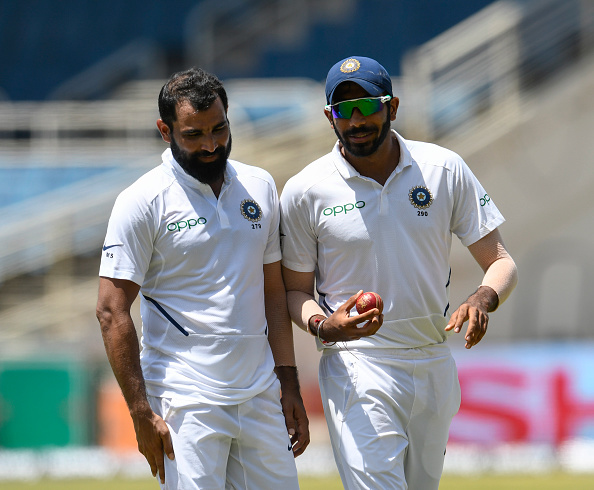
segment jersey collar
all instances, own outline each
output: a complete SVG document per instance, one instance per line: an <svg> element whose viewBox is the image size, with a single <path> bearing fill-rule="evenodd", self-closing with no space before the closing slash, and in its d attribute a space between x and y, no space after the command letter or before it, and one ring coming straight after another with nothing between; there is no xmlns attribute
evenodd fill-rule
<svg viewBox="0 0 594 490"><path fill-rule="evenodd" d="M338 171L345 180L355 177L361 177L361 174L345 159L340 150L340 146L339 141L337 141L332 151L333 159L335 165ZM400 146L400 160L395 170L395 174L402 172L404 168L412 165L412 157L406 145L406 140L399 135L395 130L391 130L393 135L397 138Z"/></svg>

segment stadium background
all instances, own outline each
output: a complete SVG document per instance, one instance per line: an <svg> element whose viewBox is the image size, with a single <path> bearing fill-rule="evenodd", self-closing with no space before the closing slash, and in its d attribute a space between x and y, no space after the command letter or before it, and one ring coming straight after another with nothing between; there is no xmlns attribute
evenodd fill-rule
<svg viewBox="0 0 594 490"><path fill-rule="evenodd" d="M450 339L459 368L463 394L462 408L453 424L444 473L472 477L483 473L540 474L556 471L594 476L594 303L589 299L594 286L592 201L594 138L594 2L588 0L443 1L365 0L180 0L176 2L41 0L30 2L4 0L0 5L0 229L0 480L89 477L146 478L149 467L136 453L131 423L106 360L94 310L100 249L112 203L119 191L157 163L165 144L158 138L156 98L163 81L174 71L197 64L221 76L229 92L235 158L270 170L281 191L286 179L329 149L335 140L322 115L324 76L333 62L350 55L368 55L381 61L391 74L402 105L394 127L407 138L434 141L461 153L508 220L501 231L520 271L520 284L510 299L492 318L488 335L478 348L466 352L459 336ZM325 475L336 471L328 447L317 386L317 353L308 335L296 329L295 336L301 380L312 423L312 445L297 462L302 475ZM461 245L453 246L452 304L458 304L480 282L481 272Z"/></svg>

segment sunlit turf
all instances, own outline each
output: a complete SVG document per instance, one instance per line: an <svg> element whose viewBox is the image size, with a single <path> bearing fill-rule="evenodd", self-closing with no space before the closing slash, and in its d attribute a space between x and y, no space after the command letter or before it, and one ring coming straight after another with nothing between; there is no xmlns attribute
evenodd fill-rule
<svg viewBox="0 0 594 490"><path fill-rule="evenodd" d="M472 477L465 477L446 475L442 478L440 490L557 490L561 489L582 490L594 490L594 474L574 475L558 473L548 475L534 476L508 475L504 476L492 475L484 475ZM0 482L0 490L103 490L107 488L111 490L158 490L159 486L155 480L142 480L120 479L100 480L87 479L83 480L42 480L35 482ZM300 484L301 490L343 490L341 480L337 477L313 478L300 477Z"/></svg>

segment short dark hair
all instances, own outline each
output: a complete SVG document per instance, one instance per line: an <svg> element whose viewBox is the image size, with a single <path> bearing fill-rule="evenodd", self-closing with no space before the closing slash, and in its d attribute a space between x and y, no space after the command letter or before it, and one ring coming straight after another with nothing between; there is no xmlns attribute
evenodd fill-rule
<svg viewBox="0 0 594 490"><path fill-rule="evenodd" d="M158 101L158 105L160 117L166 125L172 128L173 122L177 120L177 115L176 110L178 103L187 99L195 110L206 110L220 97L226 112L228 108L228 100L226 92L220 80L214 75L206 72L199 68L192 68L187 70L175 73L170 78L161 89Z"/></svg>

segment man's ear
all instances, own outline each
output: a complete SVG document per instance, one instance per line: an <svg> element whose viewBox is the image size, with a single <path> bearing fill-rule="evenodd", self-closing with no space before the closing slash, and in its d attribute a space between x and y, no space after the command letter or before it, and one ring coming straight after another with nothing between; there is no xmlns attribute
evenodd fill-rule
<svg viewBox="0 0 594 490"><path fill-rule="evenodd" d="M393 97L390 101L389 103L390 107L390 118L393 122L396 118L397 112L399 105L399 98L397 97Z"/></svg>
<svg viewBox="0 0 594 490"><path fill-rule="evenodd" d="M163 140L168 143L171 143L171 131L169 127L163 120L159 119L158 119L156 123Z"/></svg>
<svg viewBox="0 0 594 490"><path fill-rule="evenodd" d="M332 128L333 130L334 128L334 123L331 111L324 109L324 114L327 118L329 121Z"/></svg>

